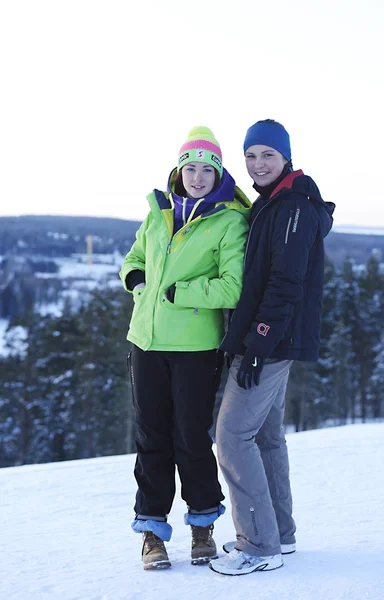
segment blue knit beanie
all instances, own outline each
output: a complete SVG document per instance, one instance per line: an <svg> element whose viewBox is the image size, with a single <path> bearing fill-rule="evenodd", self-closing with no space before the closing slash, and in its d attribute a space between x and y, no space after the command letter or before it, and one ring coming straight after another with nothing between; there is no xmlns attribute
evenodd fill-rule
<svg viewBox="0 0 384 600"><path fill-rule="evenodd" d="M245 153L250 146L257 145L263 145L271 147L279 152L289 161L291 160L291 155L290 138L288 133L282 125L272 122L259 121L250 127L247 131L244 142L243 148Z"/></svg>

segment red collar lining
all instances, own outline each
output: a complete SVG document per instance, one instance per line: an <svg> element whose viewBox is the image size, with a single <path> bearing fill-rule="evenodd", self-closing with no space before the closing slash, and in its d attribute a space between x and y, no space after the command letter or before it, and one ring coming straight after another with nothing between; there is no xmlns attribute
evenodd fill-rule
<svg viewBox="0 0 384 600"><path fill-rule="evenodd" d="M304 173L302 170L298 170L290 173L283 179L273 191L270 196L270 198L274 197L281 189L286 188L291 188L293 183L294 179L299 176L304 175Z"/></svg>

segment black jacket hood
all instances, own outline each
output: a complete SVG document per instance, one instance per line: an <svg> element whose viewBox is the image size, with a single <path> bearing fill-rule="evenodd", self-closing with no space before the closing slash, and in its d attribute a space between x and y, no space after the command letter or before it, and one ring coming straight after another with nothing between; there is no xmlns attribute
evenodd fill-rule
<svg viewBox="0 0 384 600"><path fill-rule="evenodd" d="M306 175L301 171L295 171L287 175L271 195L271 199L275 197L278 194L286 192L293 192L305 196L311 201L319 216L322 235L324 239L331 229L333 222L333 213L335 209L335 204L331 202L326 202L322 199L321 194L315 182L311 177Z"/></svg>

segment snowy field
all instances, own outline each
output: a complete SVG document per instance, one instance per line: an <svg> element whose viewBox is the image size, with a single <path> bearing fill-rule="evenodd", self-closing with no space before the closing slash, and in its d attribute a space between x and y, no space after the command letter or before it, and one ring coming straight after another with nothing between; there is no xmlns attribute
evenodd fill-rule
<svg viewBox="0 0 384 600"><path fill-rule="evenodd" d="M333 428L288 435L291 461L291 471L297 526L297 553L286 557L284 567L276 571L231 577L215 574L205 566L191 566L189 558L190 532L183 522L184 505L178 496L169 519L174 528L174 535L168 547L172 568L165 571L143 572L140 559L141 536L131 532L130 525L136 485L132 474L134 455L0 469L0 537L1 543L0 600L327 600L383 600L384 593L384 424L368 424ZM229 509L214 528L218 546L234 537Z"/></svg>

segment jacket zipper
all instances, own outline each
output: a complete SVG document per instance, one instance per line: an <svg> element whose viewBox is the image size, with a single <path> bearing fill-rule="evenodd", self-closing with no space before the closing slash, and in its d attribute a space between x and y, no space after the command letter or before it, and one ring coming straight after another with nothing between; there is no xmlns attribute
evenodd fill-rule
<svg viewBox="0 0 384 600"><path fill-rule="evenodd" d="M267 202L266 203L260 210L254 219L252 223L249 231L244 255L244 268L245 270L246 259L252 231L255 223L260 214L266 207L270 205L270 202L274 201L275 199L279 197L278 193L274 198ZM226 336L226 332L225 331L224 337L221 343L223 342ZM235 307L234 312L235 314L236 309Z"/></svg>
<svg viewBox="0 0 384 600"><path fill-rule="evenodd" d="M261 212L267 207L269 203L267 201L266 203L260 210L254 219L251 225L248 235L245 252L244 257L244 266L245 268L246 258L247 254L251 236L252 231L255 223Z"/></svg>
<svg viewBox="0 0 384 600"><path fill-rule="evenodd" d="M191 227L190 226L185 229L185 230L181 232L181 235L185 236L191 229ZM170 250L172 242L172 240L170 240L167 245L167 249L166 254L170 254ZM181 231L177 232L180 233L180 232Z"/></svg>
<svg viewBox="0 0 384 600"><path fill-rule="evenodd" d="M183 202L182 215L183 225L186 225L186 208L187 198L183 198Z"/></svg>
<svg viewBox="0 0 384 600"><path fill-rule="evenodd" d="M263 210L265 209L280 196L280 190L272 199L268 200L265 204L260 210L253 221L249 231L246 246L244 260L244 265L245 267L246 257L247 253L251 236L251 233L254 225L257 219Z"/></svg>
<svg viewBox="0 0 384 600"><path fill-rule="evenodd" d="M185 223L182 228L178 231L176 235L180 233L180 234L184 236L185 235L192 229L192 224L195 220L196 219L192 219L189 223L189 224L188 228ZM172 242L173 237L168 243L167 245L167 249L166 254L170 254L170 250ZM207 218L211 218L212 215L207 216L209 217L201 217L201 220L206 220ZM186 228L184 231L182 231L185 226Z"/></svg>

